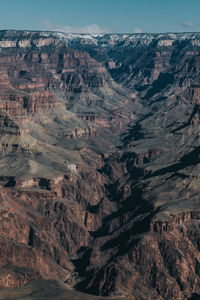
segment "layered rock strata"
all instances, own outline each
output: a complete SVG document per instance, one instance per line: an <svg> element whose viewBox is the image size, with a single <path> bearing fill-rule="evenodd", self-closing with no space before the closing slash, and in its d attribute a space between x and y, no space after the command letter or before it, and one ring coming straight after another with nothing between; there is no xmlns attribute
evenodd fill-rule
<svg viewBox="0 0 200 300"><path fill-rule="evenodd" d="M96 295L122 297L126 299L189 299L200 293L200 251L199 166L200 161L199 126L200 102L199 57L200 33L180 34L162 34L108 35L94 36L45 32L1 31L0 36L0 248L0 287L18 287L36 279L54 279L62 281L75 290Z"/></svg>

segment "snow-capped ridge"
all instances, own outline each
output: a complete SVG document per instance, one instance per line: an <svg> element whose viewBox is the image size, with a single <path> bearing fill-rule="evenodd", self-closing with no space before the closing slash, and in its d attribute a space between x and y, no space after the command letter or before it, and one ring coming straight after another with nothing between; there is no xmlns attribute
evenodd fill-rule
<svg viewBox="0 0 200 300"><path fill-rule="evenodd" d="M6 30L2 30L0 33L0 48L6 48L18 46L23 48L33 46L40 47L47 46L51 44L57 45L61 43L65 44L68 46L82 45L95 46L108 47L112 48L116 45L126 46L133 45L149 46L152 42L157 43L158 47L168 47L172 46L174 42L191 41L191 44L194 46L200 47L200 33L148 33L118 34L114 33L106 34L89 34L71 33L67 33L51 31L28 31Z"/></svg>

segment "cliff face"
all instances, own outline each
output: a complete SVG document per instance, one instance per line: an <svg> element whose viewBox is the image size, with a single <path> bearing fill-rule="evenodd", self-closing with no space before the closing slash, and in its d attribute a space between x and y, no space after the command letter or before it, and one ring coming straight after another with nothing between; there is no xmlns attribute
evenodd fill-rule
<svg viewBox="0 0 200 300"><path fill-rule="evenodd" d="M42 32L2 31L0 35L0 229L0 287L17 287L36 279L56 279L79 291L100 295L122 296L126 299L186 299L200 293L200 239L199 172L200 154L199 137L200 87L199 76L200 62L199 58L200 34L114 35L92 36Z"/></svg>

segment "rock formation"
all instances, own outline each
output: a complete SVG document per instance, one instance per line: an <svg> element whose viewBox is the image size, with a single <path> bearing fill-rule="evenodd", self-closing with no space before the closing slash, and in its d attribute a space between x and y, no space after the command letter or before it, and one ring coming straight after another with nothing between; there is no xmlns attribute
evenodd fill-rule
<svg viewBox="0 0 200 300"><path fill-rule="evenodd" d="M0 31L0 237L0 287L18 287L36 279L52 279L59 280L75 290L96 295L120 297L133 300L148 299L191 299L200 293L200 205L199 201L200 137L200 80L199 76L200 62L200 33L172 34L148 34L118 35L112 34L96 36L45 32Z"/></svg>

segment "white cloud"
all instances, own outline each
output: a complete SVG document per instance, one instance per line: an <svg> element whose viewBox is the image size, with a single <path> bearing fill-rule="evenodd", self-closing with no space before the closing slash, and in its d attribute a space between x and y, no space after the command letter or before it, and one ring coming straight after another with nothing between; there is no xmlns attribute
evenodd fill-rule
<svg viewBox="0 0 200 300"><path fill-rule="evenodd" d="M99 25L95 24L88 25L80 27L81 26L76 26L60 25L56 25L52 24L49 20L43 20L42 22L41 20L42 29L44 30L57 31L67 33L81 33L92 34L98 34L111 33L112 31L111 29L107 28L100 27Z"/></svg>
<svg viewBox="0 0 200 300"><path fill-rule="evenodd" d="M142 33L142 29L140 28L134 28L133 32L136 33Z"/></svg>
<svg viewBox="0 0 200 300"><path fill-rule="evenodd" d="M184 21L182 24L183 29L184 28L197 26L195 24L189 21Z"/></svg>

